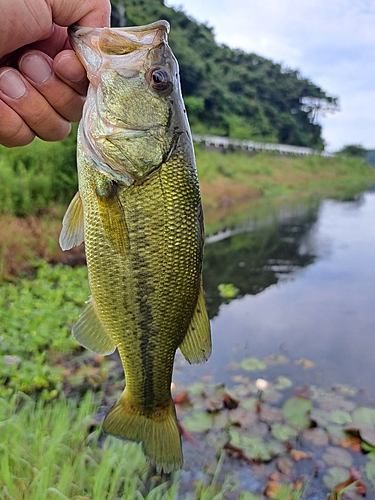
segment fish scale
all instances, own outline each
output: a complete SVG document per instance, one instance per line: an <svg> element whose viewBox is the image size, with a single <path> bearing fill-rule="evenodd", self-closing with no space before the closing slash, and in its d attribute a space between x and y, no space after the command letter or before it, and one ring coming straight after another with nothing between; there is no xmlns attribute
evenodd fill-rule
<svg viewBox="0 0 375 500"><path fill-rule="evenodd" d="M171 472L182 466L181 440L170 390L175 353L178 347L189 362L198 363L207 360L211 351L210 328L202 290L203 224L201 202L190 131L180 92L177 63L165 40L169 26L164 20L145 27L113 29L72 28L70 33L72 45L88 70L91 81L77 139L77 156L79 188L64 217L60 243L64 250L85 241L91 297L86 308L73 328L73 335L83 346L99 354L109 354L117 348L124 368L126 383L124 392L104 420L103 431L119 437L141 442L146 455L159 471Z"/></svg>

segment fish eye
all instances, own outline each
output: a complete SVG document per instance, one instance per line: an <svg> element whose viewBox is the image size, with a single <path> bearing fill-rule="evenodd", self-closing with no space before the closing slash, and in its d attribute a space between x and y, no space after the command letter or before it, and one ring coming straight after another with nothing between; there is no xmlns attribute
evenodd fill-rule
<svg viewBox="0 0 375 500"><path fill-rule="evenodd" d="M150 73L150 83L152 87L159 95L166 96L172 92L173 88L173 84L172 79L169 73L166 69L162 68L154 68Z"/></svg>

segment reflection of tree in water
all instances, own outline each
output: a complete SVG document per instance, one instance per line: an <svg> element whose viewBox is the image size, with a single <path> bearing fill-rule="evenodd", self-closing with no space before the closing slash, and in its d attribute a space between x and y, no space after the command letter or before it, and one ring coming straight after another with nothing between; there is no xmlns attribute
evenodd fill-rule
<svg viewBox="0 0 375 500"><path fill-rule="evenodd" d="M293 272L314 262L315 258L313 246L309 237L310 232L317 220L317 209L313 210L309 210L281 218L275 218L267 224L261 224L253 229L238 233L221 240L214 243L210 243L205 246L204 263L204 286L209 314L211 318L217 315L220 306L223 300L220 296L217 288L220 283L231 283L240 290L241 295L250 294L254 295L285 278Z"/></svg>

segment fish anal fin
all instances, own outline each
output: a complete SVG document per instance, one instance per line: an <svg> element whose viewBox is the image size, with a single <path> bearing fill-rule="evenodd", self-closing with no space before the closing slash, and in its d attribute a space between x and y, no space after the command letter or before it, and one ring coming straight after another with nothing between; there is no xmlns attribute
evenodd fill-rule
<svg viewBox="0 0 375 500"><path fill-rule="evenodd" d="M182 459L181 438L177 423L174 405L172 399L164 409L159 408L150 414L146 414L142 409L132 402L128 395L126 388L120 398L107 415L103 424L103 430L107 433L123 439L126 439L142 443L144 452L149 461L154 464L159 472L169 473L182 468Z"/></svg>
<svg viewBox="0 0 375 500"><path fill-rule="evenodd" d="M79 344L93 352L100 355L108 355L114 352L116 346L113 340L105 330L99 318L95 309L95 304L91 298L89 303L80 316L77 322L72 329L72 334Z"/></svg>
<svg viewBox="0 0 375 500"><path fill-rule="evenodd" d="M187 332L179 347L183 355L188 362L194 364L205 362L210 356L212 348L211 341L211 335L209 318L206 310L204 294L202 285L201 285L196 306Z"/></svg>
<svg viewBox="0 0 375 500"><path fill-rule="evenodd" d="M80 245L84 240L84 218L81 198L78 191L69 205L62 222L62 230L59 239L60 246L64 251L72 248L72 247Z"/></svg>

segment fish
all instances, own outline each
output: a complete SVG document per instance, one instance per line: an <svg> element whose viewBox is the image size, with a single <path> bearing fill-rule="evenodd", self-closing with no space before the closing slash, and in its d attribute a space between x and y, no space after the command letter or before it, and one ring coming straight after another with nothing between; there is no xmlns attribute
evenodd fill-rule
<svg viewBox="0 0 375 500"><path fill-rule="evenodd" d="M91 295L85 308L72 329L73 337L84 347L97 354L108 355L118 349L125 375L125 389L103 421L104 433L124 439L140 442L150 464L159 472L170 473L181 468L183 464L181 438L171 391L171 384L176 349L180 350L189 363L204 363L211 355L211 333L202 284L202 266L204 237L203 214L191 133L181 93L178 63L168 44L169 23L162 20L144 26L117 28L97 28L74 26L69 28L70 43L86 70L90 83L78 131L77 148L78 190L64 215L59 241L62 249L67 250L84 242Z"/></svg>

